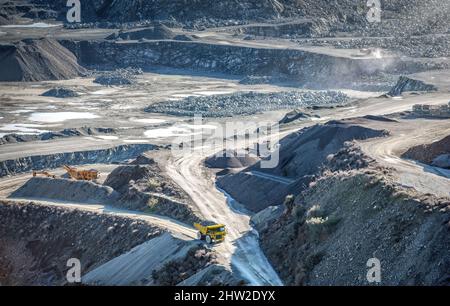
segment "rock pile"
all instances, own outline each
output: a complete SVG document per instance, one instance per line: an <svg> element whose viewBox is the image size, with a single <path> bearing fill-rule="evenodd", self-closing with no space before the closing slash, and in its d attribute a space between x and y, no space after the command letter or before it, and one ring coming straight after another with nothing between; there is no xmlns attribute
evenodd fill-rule
<svg viewBox="0 0 450 306"><path fill-rule="evenodd" d="M268 93L247 92L203 97L188 97L179 101L170 101L154 104L145 109L146 112L168 114L178 116L192 116L201 114L204 117L229 117L239 115L251 115L259 112L310 106L315 105L342 105L348 101L348 96L342 92L332 91L323 91L311 92L294 91L290 92Z"/></svg>
<svg viewBox="0 0 450 306"><path fill-rule="evenodd" d="M69 89L61 87L57 87L49 90L43 93L42 96L50 97L63 98L78 97L79 95L76 91Z"/></svg>

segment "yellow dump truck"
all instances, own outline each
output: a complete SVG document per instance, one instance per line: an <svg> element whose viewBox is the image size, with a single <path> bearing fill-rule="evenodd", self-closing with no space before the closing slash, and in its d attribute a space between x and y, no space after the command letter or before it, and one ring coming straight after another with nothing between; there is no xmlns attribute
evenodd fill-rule
<svg viewBox="0 0 450 306"><path fill-rule="evenodd" d="M205 240L208 244L221 242L224 241L225 237L227 233L226 232L225 225L212 222L203 222L201 223L194 223L194 227L198 230L197 236L199 240Z"/></svg>

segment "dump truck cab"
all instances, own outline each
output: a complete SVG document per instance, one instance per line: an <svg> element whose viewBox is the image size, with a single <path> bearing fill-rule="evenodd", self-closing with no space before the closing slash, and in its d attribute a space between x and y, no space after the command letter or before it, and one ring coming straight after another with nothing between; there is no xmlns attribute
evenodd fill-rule
<svg viewBox="0 0 450 306"><path fill-rule="evenodd" d="M205 240L208 244L214 243L223 242L227 233L226 230L225 225L207 221L206 222L196 223L194 223L194 227L198 230L197 236L199 240Z"/></svg>

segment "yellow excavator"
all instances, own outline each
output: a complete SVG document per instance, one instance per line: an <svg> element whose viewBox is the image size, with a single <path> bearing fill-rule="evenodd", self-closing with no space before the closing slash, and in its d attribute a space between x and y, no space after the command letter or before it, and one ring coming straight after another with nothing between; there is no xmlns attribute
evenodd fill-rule
<svg viewBox="0 0 450 306"><path fill-rule="evenodd" d="M224 241L225 237L227 234L225 227L225 225L221 224L217 224L213 222L206 221L204 222L198 223L194 223L194 227L198 230L197 237L200 240L205 240L208 244L221 242Z"/></svg>
<svg viewBox="0 0 450 306"><path fill-rule="evenodd" d="M46 171L33 171L33 177L37 177L35 176L40 175L50 178L54 178L52 179L56 178L56 175L54 175Z"/></svg>
<svg viewBox="0 0 450 306"><path fill-rule="evenodd" d="M99 173L98 171L94 169L88 170L78 170L77 168L71 167L67 165L63 165L64 168L72 179L79 180L93 181L99 178Z"/></svg>

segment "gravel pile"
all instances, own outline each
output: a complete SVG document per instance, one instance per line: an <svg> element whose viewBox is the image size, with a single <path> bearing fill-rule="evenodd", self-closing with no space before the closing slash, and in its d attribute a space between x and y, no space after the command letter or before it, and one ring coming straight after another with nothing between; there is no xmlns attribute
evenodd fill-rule
<svg viewBox="0 0 450 306"><path fill-rule="evenodd" d="M437 91L437 88L433 85L424 83L423 81L412 79L405 76L401 76L398 81L396 85L387 93L387 95L392 96L400 96L404 92L410 92L421 91L426 92L433 91Z"/></svg>
<svg viewBox="0 0 450 306"><path fill-rule="evenodd" d="M47 286L66 285L67 260L71 258L78 258L81 262L81 271L83 276L88 272L139 245L162 234L164 230L142 220L89 211L36 204L32 202L11 202L3 199L0 203L0 246L0 266L3 270L0 274L0 284L4 286L12 285Z"/></svg>
<svg viewBox="0 0 450 306"><path fill-rule="evenodd" d="M80 95L75 91L70 89L59 87L58 88L54 88L47 91L42 94L42 96L51 97L62 98L77 97Z"/></svg>
<svg viewBox="0 0 450 306"><path fill-rule="evenodd" d="M88 136L110 134L114 134L115 130L111 128L100 128L83 127L79 128L70 128L66 129L56 132L47 132L35 135L12 134L8 134L0 138L0 145L11 143L24 142L36 141L41 140L41 141L54 139L61 138L81 136Z"/></svg>
<svg viewBox="0 0 450 306"><path fill-rule="evenodd" d="M310 106L315 105L333 105L346 103L349 99L347 95L341 92L333 91L323 91L311 92L291 91L293 92L267 93L248 92L204 97L188 97L182 100L176 101L169 101L155 104L150 106L145 109L146 112L155 113L161 113L178 116L188 116L201 115L204 117L229 117L239 115L251 115L259 112Z"/></svg>
<svg viewBox="0 0 450 306"><path fill-rule="evenodd" d="M128 69L118 69L114 71L109 71L103 72L95 78L94 83L95 83L107 86L126 85L131 85L135 83L136 75L140 75L144 72L140 69L126 68Z"/></svg>

